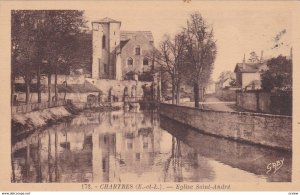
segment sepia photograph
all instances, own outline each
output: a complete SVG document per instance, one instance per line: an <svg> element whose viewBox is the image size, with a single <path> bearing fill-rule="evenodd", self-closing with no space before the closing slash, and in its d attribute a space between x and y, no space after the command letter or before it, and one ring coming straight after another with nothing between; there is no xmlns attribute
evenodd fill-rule
<svg viewBox="0 0 300 195"><path fill-rule="evenodd" d="M101 1L84 3L79 1L69 5L36 2L26 5L20 2L0 4L10 7L4 14L9 35L6 39L9 44L6 49L9 56L5 64L7 81L6 90L1 92L7 94L9 109L3 112L9 125L2 137L6 142L8 151L1 154L7 161L5 182L10 187L4 189L13 190L15 184L20 189L33 191L27 183L39 185L38 189L49 188L50 182L63 186L67 184L78 186L65 190L96 191L110 190L143 191L228 191L240 189L242 185L263 186L270 190L279 183L291 190L300 189L295 183L299 182L299 160L295 140L299 140L299 121L294 116L297 111L295 107L295 59L295 13L299 11L299 2L289 1L244 2L179 0L175 1Z"/></svg>

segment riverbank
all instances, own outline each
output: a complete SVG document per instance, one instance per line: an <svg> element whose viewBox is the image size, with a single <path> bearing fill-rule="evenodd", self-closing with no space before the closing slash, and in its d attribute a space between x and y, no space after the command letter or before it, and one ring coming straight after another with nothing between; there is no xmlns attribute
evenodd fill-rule
<svg viewBox="0 0 300 195"><path fill-rule="evenodd" d="M118 110L122 107L112 105L110 106L103 106L87 108L82 108L71 103L64 106L55 107L26 113L18 113L12 115L11 124L11 129L12 137L16 137L31 133L37 130L45 128L50 126L56 124L70 120L81 113L85 111L100 112Z"/></svg>
<svg viewBox="0 0 300 195"><path fill-rule="evenodd" d="M76 114L74 108L70 108L70 106L61 106L57 107L51 108L25 113L20 113L12 115L11 126L12 124L12 134L13 136L17 136L34 131L34 130L39 129L43 127L50 126L57 123L64 121L70 118Z"/></svg>

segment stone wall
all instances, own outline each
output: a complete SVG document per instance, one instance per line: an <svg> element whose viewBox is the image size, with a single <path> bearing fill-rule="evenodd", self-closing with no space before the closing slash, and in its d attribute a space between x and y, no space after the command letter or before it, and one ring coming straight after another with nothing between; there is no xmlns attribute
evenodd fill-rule
<svg viewBox="0 0 300 195"><path fill-rule="evenodd" d="M97 97L99 93L97 92L90 92L86 93L66 93L66 97L64 99L65 93L58 93L58 98L59 100L68 99L73 100L71 101L75 103L79 102L86 103L87 101L87 96L89 95L93 95ZM16 96L17 94L17 99L19 103L24 103L26 99L26 93L15 93ZM38 101L38 94L36 93L30 93L30 103L37 103ZM44 102L48 102L48 93L41 93L41 101ZM54 96L54 93L52 93L52 96Z"/></svg>
<svg viewBox="0 0 300 195"><path fill-rule="evenodd" d="M292 117L275 115L240 112L229 112L208 110L198 109L190 107L180 106L162 103L160 106L160 112L162 115L190 126L207 133L220 136L253 143L290 150L292 149Z"/></svg>
<svg viewBox="0 0 300 195"><path fill-rule="evenodd" d="M148 87L152 86L151 85L151 82L146 82L130 80L126 80L120 81L116 80L100 79L93 79L87 78L86 80L94 85L102 91L104 96L108 96L109 94L109 92L112 88L112 95L119 97L120 101L121 100L124 94L124 90L126 86L128 90L128 95L131 95L132 93L136 96L141 97L143 96L143 91L142 86L145 85ZM136 90L135 92L135 88L136 86Z"/></svg>
<svg viewBox="0 0 300 195"><path fill-rule="evenodd" d="M216 92L216 96L220 99L226 101L236 101L236 90L224 89L217 89Z"/></svg>
<svg viewBox="0 0 300 195"><path fill-rule="evenodd" d="M292 162L291 153L287 152L283 150L278 150L251 144L247 144L231 140L205 134L194 131L194 129L183 124L173 120L166 117L160 117L160 127L179 139L184 143L195 149L199 155L212 159L213 159L224 164L258 175L265 175L268 182L284 182L291 181L291 171ZM276 174L266 174L266 166L271 162L275 162L279 159L284 159L284 166L282 166L280 171L276 172Z"/></svg>
<svg viewBox="0 0 300 195"><path fill-rule="evenodd" d="M237 106L239 106L247 110L252 111L256 111L257 109L257 98L255 93L246 93L240 94L242 93L237 93Z"/></svg>
<svg viewBox="0 0 300 195"><path fill-rule="evenodd" d="M254 91L251 91L247 92L237 92L237 106L250 111L273 114L288 115L292 115L292 98L291 94L286 94L282 95L274 94L268 92Z"/></svg>

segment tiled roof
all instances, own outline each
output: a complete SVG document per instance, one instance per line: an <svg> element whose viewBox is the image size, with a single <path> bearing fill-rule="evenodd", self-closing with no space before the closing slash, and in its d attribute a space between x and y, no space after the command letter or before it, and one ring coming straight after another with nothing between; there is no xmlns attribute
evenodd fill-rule
<svg viewBox="0 0 300 195"><path fill-rule="evenodd" d="M105 18L98 20L93 21L93 22L100 23L121 23L121 21L119 21L106 17Z"/></svg>
<svg viewBox="0 0 300 195"><path fill-rule="evenodd" d="M266 65L265 63L261 62L257 63L237 63L235 69L234 73L235 72L236 72L239 68L240 72L245 73L255 73L259 71L262 67Z"/></svg>
<svg viewBox="0 0 300 195"><path fill-rule="evenodd" d="M121 31L120 36L120 40L122 41L126 41L132 39L133 37L134 36L139 33L143 34L145 36L150 40L148 41L152 41L153 43L154 39L151 31Z"/></svg>
<svg viewBox="0 0 300 195"><path fill-rule="evenodd" d="M60 93L65 93L63 92L72 93L81 93L98 92L102 92L102 91L90 83L86 81L84 83L80 84L67 84L67 86L63 85L65 84L60 84L57 86L59 94Z"/></svg>

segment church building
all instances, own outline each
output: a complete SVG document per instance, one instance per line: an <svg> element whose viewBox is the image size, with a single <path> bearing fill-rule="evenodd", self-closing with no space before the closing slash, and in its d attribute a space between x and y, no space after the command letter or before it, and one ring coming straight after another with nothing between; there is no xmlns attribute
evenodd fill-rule
<svg viewBox="0 0 300 195"><path fill-rule="evenodd" d="M113 20L115 19L105 18L92 22L92 42L93 46L92 63L92 78L95 79L129 80L138 80L138 76L142 75L147 72L150 72L154 66L154 61L151 57L152 52L154 49L154 39L151 31L121 31L121 21Z"/></svg>

